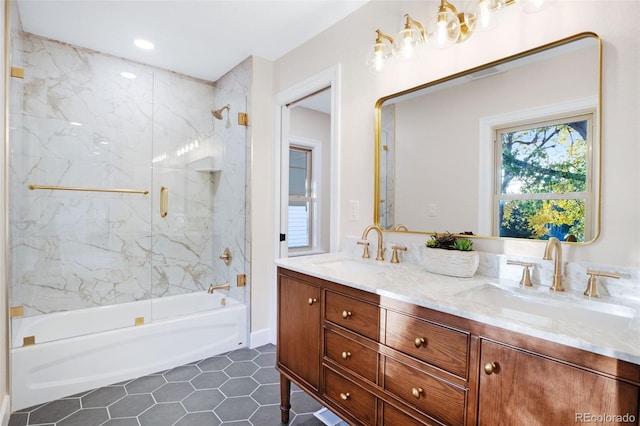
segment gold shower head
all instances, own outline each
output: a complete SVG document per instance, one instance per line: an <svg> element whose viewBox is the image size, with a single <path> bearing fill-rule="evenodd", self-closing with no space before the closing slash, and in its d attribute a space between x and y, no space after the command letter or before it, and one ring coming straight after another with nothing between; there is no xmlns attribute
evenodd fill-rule
<svg viewBox="0 0 640 426"><path fill-rule="evenodd" d="M226 110L230 110L230 106L228 103L227 105L219 109L215 110L211 110L212 115L217 119L220 120L224 119L223 118L222 113L226 108Z"/></svg>

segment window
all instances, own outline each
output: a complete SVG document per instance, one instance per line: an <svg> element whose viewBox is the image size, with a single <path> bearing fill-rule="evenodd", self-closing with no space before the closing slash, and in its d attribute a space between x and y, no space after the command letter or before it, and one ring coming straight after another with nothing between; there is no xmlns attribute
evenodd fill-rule
<svg viewBox="0 0 640 426"><path fill-rule="evenodd" d="M499 129L496 132L497 150L494 202L497 236L536 239L547 239L554 236L563 241L585 241L591 239L590 231L594 213L594 204L592 194L592 131L593 113Z"/></svg>
<svg viewBox="0 0 640 426"><path fill-rule="evenodd" d="M313 194L312 155L312 150L307 148L291 146L289 152L289 195L288 218L288 248L293 251L301 251L310 250L313 246L313 213L315 200Z"/></svg>

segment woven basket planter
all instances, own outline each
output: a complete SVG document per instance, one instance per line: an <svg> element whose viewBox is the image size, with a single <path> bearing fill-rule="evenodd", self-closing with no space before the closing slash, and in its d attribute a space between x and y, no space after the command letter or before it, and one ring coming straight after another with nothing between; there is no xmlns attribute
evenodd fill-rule
<svg viewBox="0 0 640 426"><path fill-rule="evenodd" d="M472 277L475 273L479 264L479 255L477 251L468 251L450 250L435 248L430 248L424 247L422 250L423 265L428 272L457 277Z"/></svg>

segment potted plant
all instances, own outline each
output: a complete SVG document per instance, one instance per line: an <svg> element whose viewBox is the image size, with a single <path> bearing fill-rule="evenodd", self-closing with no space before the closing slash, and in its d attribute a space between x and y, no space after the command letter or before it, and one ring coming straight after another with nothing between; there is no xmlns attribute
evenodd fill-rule
<svg viewBox="0 0 640 426"><path fill-rule="evenodd" d="M448 232L442 234L434 233L426 243L423 252L423 263L427 271L440 274L459 277L472 277L475 273L479 264L479 257L478 252L473 250L473 243L470 239L456 236Z"/></svg>

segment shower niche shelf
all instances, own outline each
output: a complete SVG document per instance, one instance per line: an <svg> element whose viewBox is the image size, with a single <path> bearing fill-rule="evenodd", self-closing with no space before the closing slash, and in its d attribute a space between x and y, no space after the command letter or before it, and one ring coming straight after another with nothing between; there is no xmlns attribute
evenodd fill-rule
<svg viewBox="0 0 640 426"><path fill-rule="evenodd" d="M221 159L211 156L207 156L187 163L188 168L196 171L203 172L217 172L222 171Z"/></svg>

